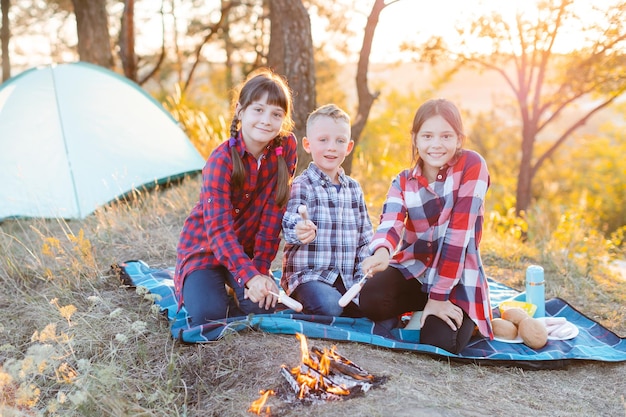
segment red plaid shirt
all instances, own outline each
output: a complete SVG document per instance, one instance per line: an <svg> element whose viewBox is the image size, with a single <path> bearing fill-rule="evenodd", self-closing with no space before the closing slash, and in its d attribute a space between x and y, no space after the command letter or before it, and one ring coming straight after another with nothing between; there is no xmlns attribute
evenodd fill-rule
<svg viewBox="0 0 626 417"><path fill-rule="evenodd" d="M479 253L479 244L481 240L485 197L490 181L486 164L483 158L475 152L464 150L460 157L453 159L448 165L441 168L435 182L429 185L419 166L413 170L405 170L393 180L384 205L379 226L370 245L372 253L381 247L386 247L393 256L390 265L399 269L407 279L418 278L431 299L444 301L449 300L464 310L478 326L481 333L488 337L492 337L491 314L488 284Z"/></svg>
<svg viewBox="0 0 626 417"><path fill-rule="evenodd" d="M269 145L260 157L260 166L254 157L246 151L244 143L240 135L235 145L242 158L246 173L246 180L241 190L231 189L231 178L233 167L230 151L229 141L224 142L212 152L202 172L203 181L198 202L184 223L177 249L177 260L174 280L175 290L180 306L182 305L182 285L185 278L190 272L202 268L224 266L232 273L238 283L243 286L249 280L259 274L268 274L279 247L282 217L285 210L278 207L275 201L275 190L278 158L273 144ZM289 135L283 139L283 155L292 176L295 171L297 157L295 136Z"/></svg>

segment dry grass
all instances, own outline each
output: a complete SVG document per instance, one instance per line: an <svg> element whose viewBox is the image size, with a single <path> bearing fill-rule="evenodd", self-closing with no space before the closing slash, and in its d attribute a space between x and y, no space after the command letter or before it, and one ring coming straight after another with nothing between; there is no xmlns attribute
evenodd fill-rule
<svg viewBox="0 0 626 417"><path fill-rule="evenodd" d="M0 278L3 290L0 299L2 309L0 359L0 416L251 416L247 409L262 389L286 389L279 372L281 365L295 366L299 361L299 344L294 336L269 334L252 331L227 336L224 340L198 345L187 345L172 341L166 320L155 310L150 294L122 287L110 271L111 263L138 258L155 267L174 265L176 241L182 223L197 195L198 180L190 180L179 186L144 195L137 194L131 203L114 205L79 223L35 220L10 221L0 224ZM269 402L274 416L585 416L625 416L626 363L577 362L559 370L528 371L518 368L452 363L416 353L394 351L356 343L338 343L337 350L372 373L390 377L386 383L360 397L345 401L304 406L285 402L278 396L270 397ZM549 280L548 297L557 294L622 336L626 334L625 283L599 271L582 277L567 262L546 263L548 256L537 249L485 233L484 256L488 274L521 290L525 266L529 263L544 263ZM310 345L328 349L335 343L325 340L308 340Z"/></svg>

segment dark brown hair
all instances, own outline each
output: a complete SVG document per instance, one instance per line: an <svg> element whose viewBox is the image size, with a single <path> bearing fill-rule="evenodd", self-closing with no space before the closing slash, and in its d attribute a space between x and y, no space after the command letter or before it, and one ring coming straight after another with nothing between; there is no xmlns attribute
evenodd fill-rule
<svg viewBox="0 0 626 417"><path fill-rule="evenodd" d="M267 104L281 107L286 113L279 133L273 140L273 148L281 147L284 136L289 135L294 123L291 116L292 108L292 96L286 80L279 75L267 68L261 68L250 73L241 88L234 104L239 104L239 109L243 111L254 102L260 100L263 95L267 93ZM278 167L276 189L276 202L281 207L285 206L289 198L289 191L290 177L287 165L282 155L277 152L278 158ZM231 145L231 154L233 162L232 185L240 189L244 184L246 172L240 156L235 147ZM235 112L231 123L230 132L231 138L236 138L238 133L239 120Z"/></svg>
<svg viewBox="0 0 626 417"><path fill-rule="evenodd" d="M422 163L421 162L416 144L416 136L419 131L426 120L436 115L441 115L450 125L463 144L465 137L462 119L459 111L455 104L446 99L440 98L428 100L419 107L415 114L411 130L412 146L412 159L415 165Z"/></svg>

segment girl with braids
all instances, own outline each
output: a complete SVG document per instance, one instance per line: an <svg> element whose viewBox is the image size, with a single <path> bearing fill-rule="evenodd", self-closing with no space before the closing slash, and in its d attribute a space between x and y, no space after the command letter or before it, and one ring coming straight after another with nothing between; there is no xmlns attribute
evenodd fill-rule
<svg viewBox="0 0 626 417"><path fill-rule="evenodd" d="M269 70L262 69L251 74L243 84L236 102L229 140L218 146L209 157L202 173L202 183L199 200L184 223L177 249L177 258L174 282L179 308L184 305L190 317L190 325L194 326L227 317L273 312L276 306L279 290L268 269L279 248L282 217L289 197L289 185L296 168L296 138L290 131L293 125L291 117L292 101L291 92L285 80ZM227 285L234 293L234 297L228 296Z"/></svg>

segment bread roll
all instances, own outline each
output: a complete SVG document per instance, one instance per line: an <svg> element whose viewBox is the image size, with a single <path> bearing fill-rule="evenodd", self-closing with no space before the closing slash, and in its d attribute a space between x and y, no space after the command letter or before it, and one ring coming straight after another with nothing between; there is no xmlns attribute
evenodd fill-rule
<svg viewBox="0 0 626 417"><path fill-rule="evenodd" d="M516 338L518 334L518 330L516 326L511 322L507 320L500 318L494 318L491 322L492 324L494 335L502 339L508 340L512 340Z"/></svg>
<svg viewBox="0 0 626 417"><path fill-rule="evenodd" d="M534 349L540 349L546 345L548 338L548 333L546 328L542 322L536 319L528 318L521 321L518 326L518 334L526 345Z"/></svg>
<svg viewBox="0 0 626 417"><path fill-rule="evenodd" d="M503 319L511 322L516 325L518 325L524 320L530 317L526 311L518 307L515 307L504 310L501 315Z"/></svg>

